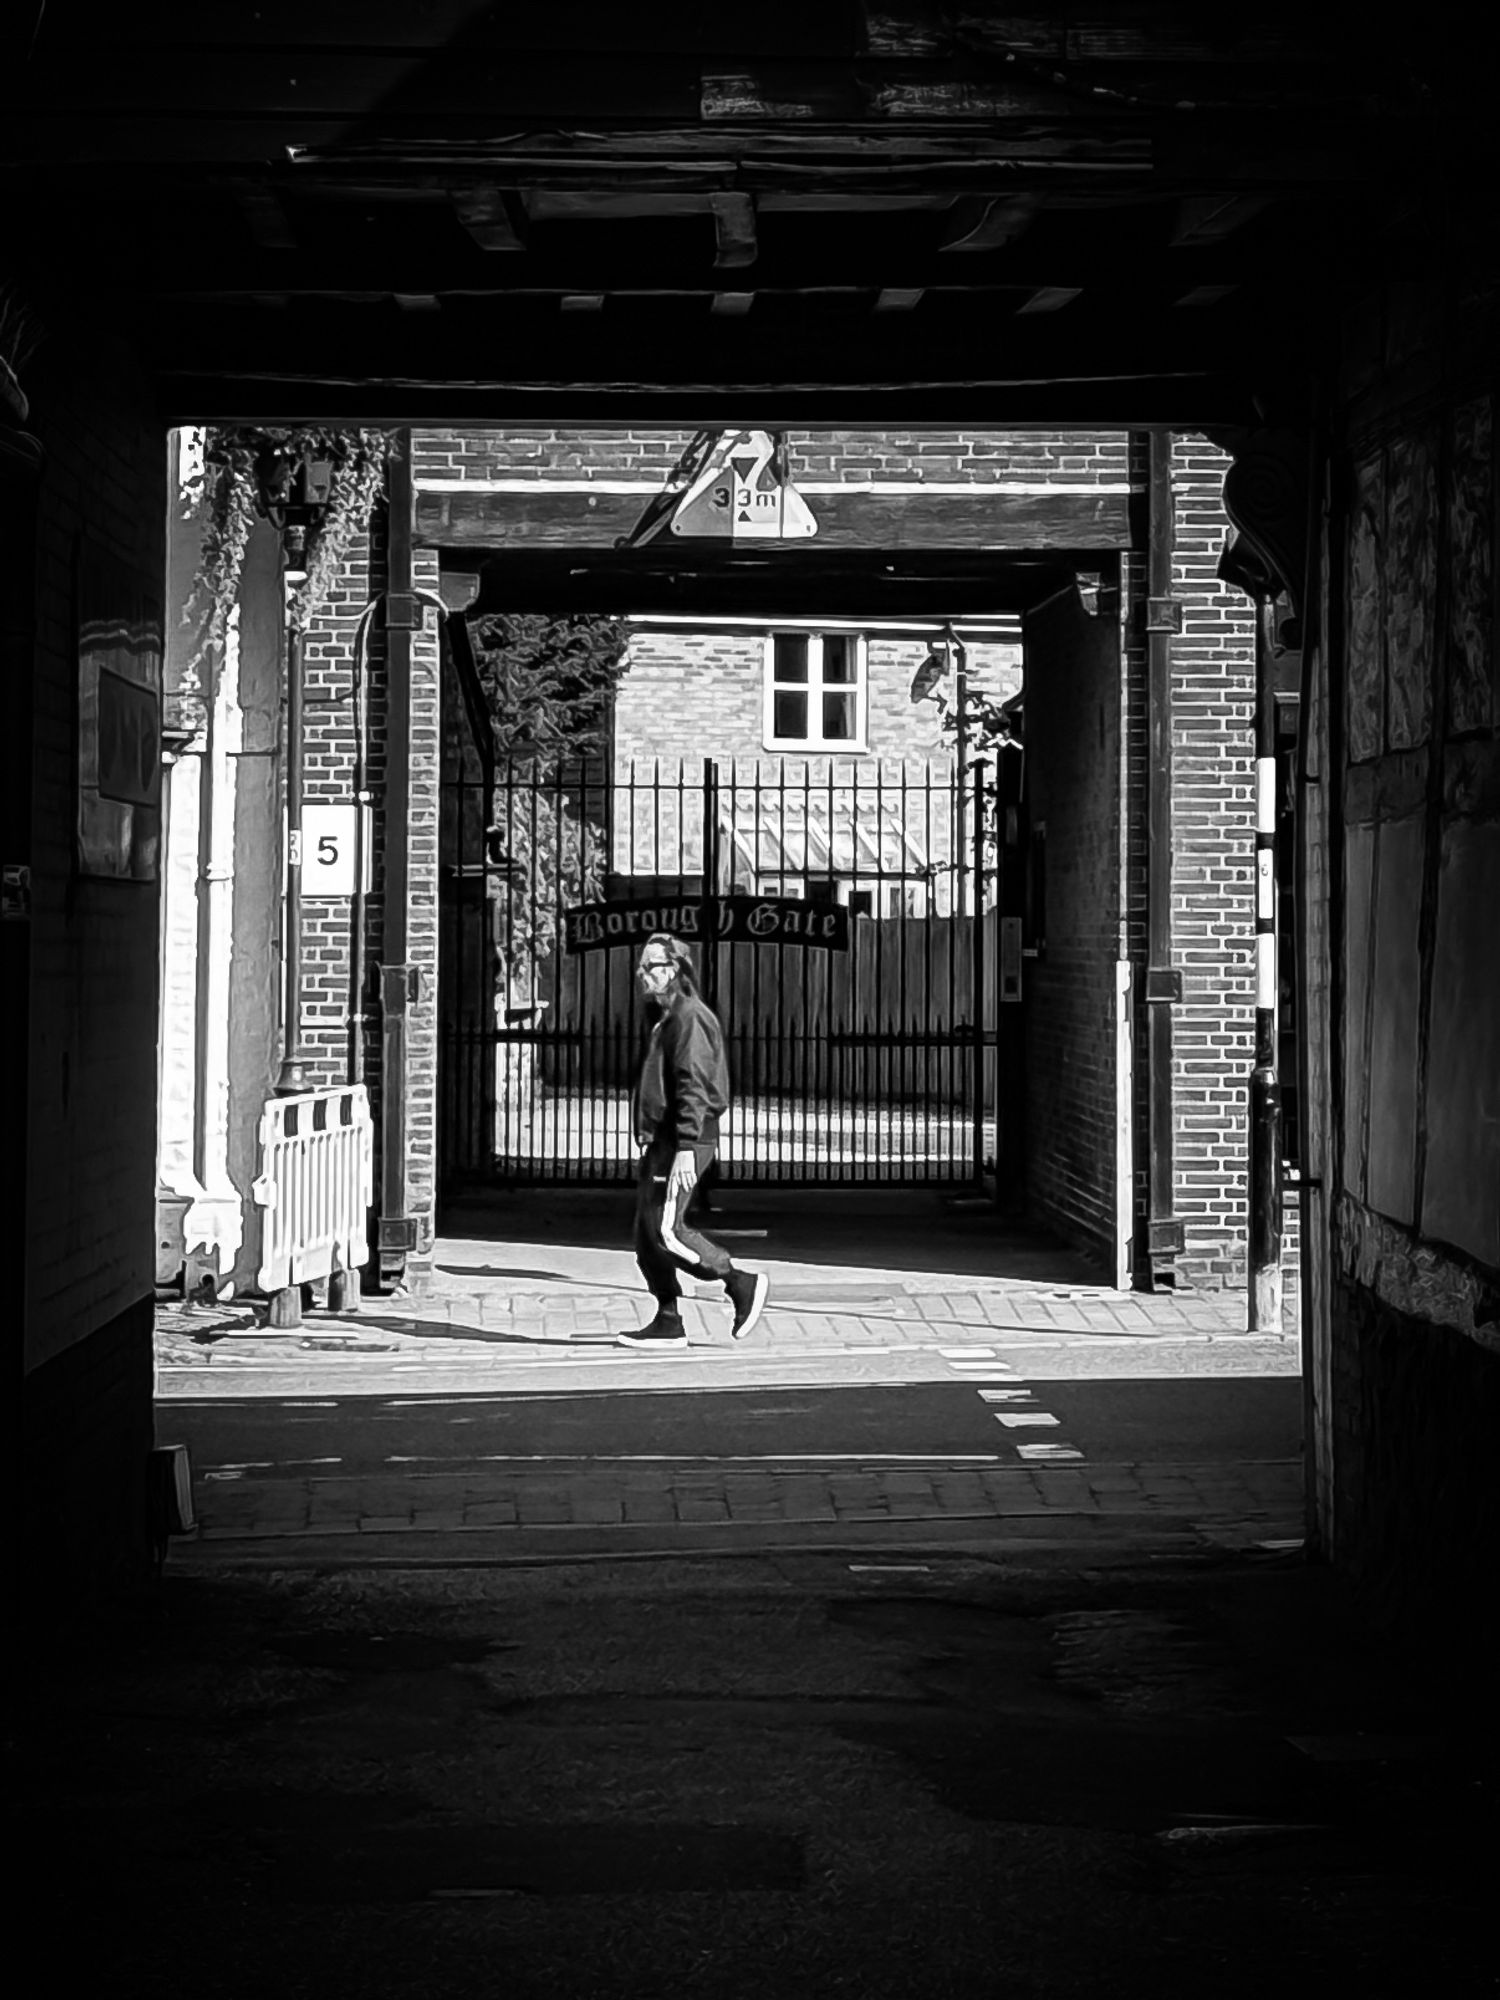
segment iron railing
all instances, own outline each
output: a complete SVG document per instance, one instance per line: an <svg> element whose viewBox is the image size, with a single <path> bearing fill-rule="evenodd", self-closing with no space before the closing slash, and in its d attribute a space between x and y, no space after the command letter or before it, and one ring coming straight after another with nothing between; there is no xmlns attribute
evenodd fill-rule
<svg viewBox="0 0 1500 2000"><path fill-rule="evenodd" d="M444 824L469 844L445 856L442 1009L442 1145L448 1179L625 1180L635 1169L628 1097L645 1028L633 970L650 918L699 940L699 983L724 1024L735 1094L720 1148L725 1174L739 1179L973 1181L994 1155L997 904L991 791L983 766L960 777L951 765L814 756L733 764L673 762L502 770L487 802L460 768L449 775ZM795 942L708 941L731 895L843 909L847 950L810 950ZM566 909L598 903L629 912L631 926L603 949L569 952L561 919Z"/></svg>

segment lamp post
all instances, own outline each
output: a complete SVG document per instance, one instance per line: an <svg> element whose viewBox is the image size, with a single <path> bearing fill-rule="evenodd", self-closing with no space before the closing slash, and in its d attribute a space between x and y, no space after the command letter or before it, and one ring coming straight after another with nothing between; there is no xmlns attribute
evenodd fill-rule
<svg viewBox="0 0 1500 2000"><path fill-rule="evenodd" d="M295 458L271 451L256 466L261 511L282 534L287 625L287 688L284 743L287 830L283 911L283 984L282 1057L273 1092L280 1097L298 1094L307 1087L302 1045L301 980L304 745L303 633L290 587L306 578L309 538L322 521L328 505L333 465L306 453Z"/></svg>

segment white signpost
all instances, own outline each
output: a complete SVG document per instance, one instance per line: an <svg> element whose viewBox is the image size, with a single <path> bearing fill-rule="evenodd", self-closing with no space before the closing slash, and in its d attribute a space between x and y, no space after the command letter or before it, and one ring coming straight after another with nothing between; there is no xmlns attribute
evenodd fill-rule
<svg viewBox="0 0 1500 2000"><path fill-rule="evenodd" d="M363 848L362 889L368 894L372 881L369 808L352 803L303 805L302 848L302 893L305 898L339 899L353 897L356 885L355 870L358 816L362 811L365 816Z"/></svg>

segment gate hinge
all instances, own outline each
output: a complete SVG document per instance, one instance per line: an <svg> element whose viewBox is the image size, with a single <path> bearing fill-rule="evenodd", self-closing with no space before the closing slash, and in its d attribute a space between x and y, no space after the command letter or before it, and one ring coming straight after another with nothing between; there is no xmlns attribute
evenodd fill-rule
<svg viewBox="0 0 1500 2000"><path fill-rule="evenodd" d="M1184 1224L1178 1218L1152 1218L1148 1223L1148 1253L1153 1258L1181 1254L1185 1246Z"/></svg>
<svg viewBox="0 0 1500 2000"><path fill-rule="evenodd" d="M386 621L388 629L414 631L420 629L425 614L415 593L404 591L391 591L386 594Z"/></svg>
<svg viewBox="0 0 1500 2000"><path fill-rule="evenodd" d="M1154 632L1180 634L1183 628L1183 608L1181 602L1171 597L1147 597L1146 602L1146 621L1145 628L1148 633Z"/></svg>
<svg viewBox="0 0 1500 2000"><path fill-rule="evenodd" d="M1145 975L1144 998L1147 1003L1164 1003L1169 1004L1181 1001L1183 996L1182 975L1178 969L1161 967L1148 967Z"/></svg>

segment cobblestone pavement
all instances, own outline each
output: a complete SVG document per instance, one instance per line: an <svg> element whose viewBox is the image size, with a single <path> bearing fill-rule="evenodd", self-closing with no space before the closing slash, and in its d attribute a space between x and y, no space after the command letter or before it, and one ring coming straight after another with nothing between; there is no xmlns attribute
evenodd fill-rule
<svg viewBox="0 0 1500 2000"><path fill-rule="evenodd" d="M420 1292L369 1298L342 1315L310 1309L300 1329L270 1330L261 1301L198 1305L164 1299L157 1320L157 1382L165 1440L174 1401L258 1397L326 1405L345 1397L511 1392L728 1389L792 1383L817 1386L1115 1376L1291 1375L1300 1363L1294 1334L1247 1335L1243 1293L1126 1294L1075 1275L1043 1284L1004 1271L921 1269L931 1249L910 1226L878 1233L884 1267L766 1257L756 1232L733 1253L772 1274L771 1302L750 1341L733 1343L719 1289L689 1287L682 1306L690 1347L659 1357L618 1347L615 1336L647 1315L629 1252L595 1242L440 1240ZM1048 1438L1015 1446L1020 1463L831 1461L679 1461L652 1465L595 1455L576 1461L505 1461L450 1471L200 1480L196 1548L244 1551L251 1542L406 1551L424 1536L463 1559L526 1540L541 1549L594 1536L644 1546L654 1535L699 1539L957 1531L1085 1518L1127 1534L1172 1530L1241 1543L1300 1535L1301 1467L1294 1461L1233 1465L1064 1463L1082 1455Z"/></svg>
<svg viewBox="0 0 1500 2000"><path fill-rule="evenodd" d="M211 1487L203 1502L199 1543L339 1537L473 1537L464 1554L476 1557L506 1538L500 1531L546 1531L753 1528L883 1529L906 1525L958 1528L973 1523L1040 1523L1081 1515L1151 1533L1166 1528L1236 1545L1300 1536L1301 1467L1295 1460L1240 1465L1204 1464L993 1467L943 1461L890 1469L866 1461L833 1466L683 1462L647 1468L596 1458L583 1465L556 1461L449 1474L280 1478ZM396 1553L404 1560L414 1552L404 1539Z"/></svg>

